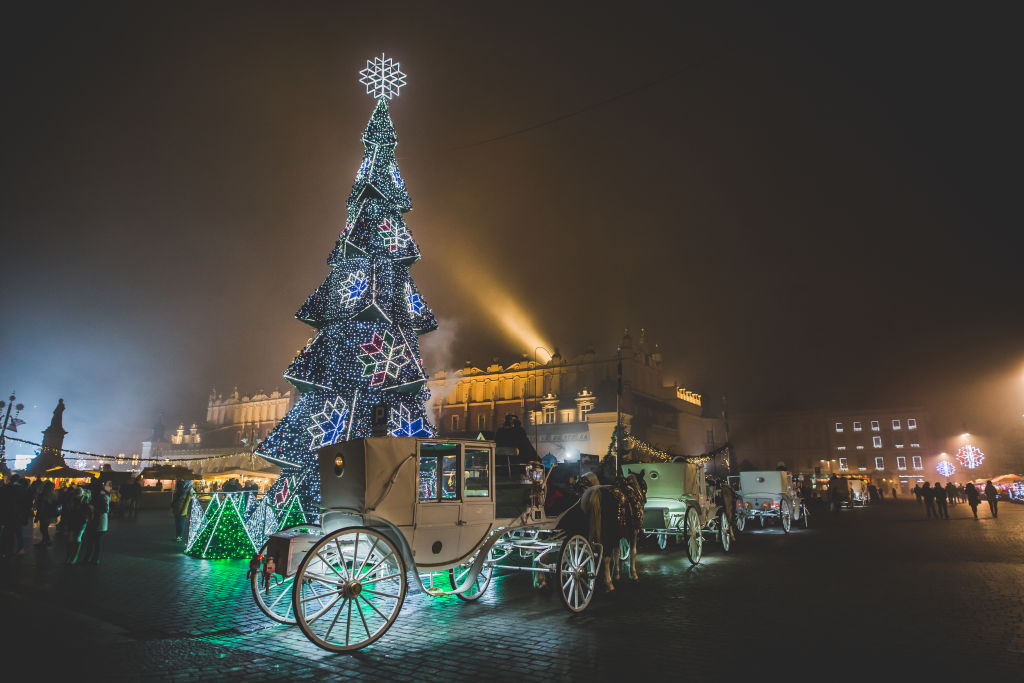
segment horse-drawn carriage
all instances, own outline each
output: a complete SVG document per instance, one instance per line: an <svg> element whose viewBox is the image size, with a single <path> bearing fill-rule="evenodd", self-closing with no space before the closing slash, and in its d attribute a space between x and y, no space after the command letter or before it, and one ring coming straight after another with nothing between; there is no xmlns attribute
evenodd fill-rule
<svg viewBox="0 0 1024 683"><path fill-rule="evenodd" d="M736 522L739 529L744 530L748 520L757 519L763 529L769 520L777 520L785 533L789 533L793 521L802 522L806 528L809 524L809 515L805 502L798 492L790 472L781 470L741 472L738 479Z"/></svg>
<svg viewBox="0 0 1024 683"><path fill-rule="evenodd" d="M321 526L291 529L271 536L262 554L274 560L273 571L252 572L253 592L260 609L281 623L296 623L313 644L337 652L356 651L380 638L397 618L408 590L410 573L418 587L431 596L454 595L471 602L485 593L495 569L530 572L550 578L563 604L571 613L584 610L592 599L604 549L568 520L579 515L579 502L554 517L545 513L545 469L529 464L496 463L493 442L387 437L356 440L325 447L318 452L322 503ZM514 555L528 560L528 567L505 560Z"/></svg>
<svg viewBox="0 0 1024 683"><path fill-rule="evenodd" d="M687 557L692 564L697 564L702 557L704 536L708 535L718 540L726 552L730 551L732 539L727 511L721 501L720 493L708 483L704 464L685 462L673 462L623 466L626 473L644 467L647 486L647 501L645 506L643 527L646 534L654 537L660 548L664 550L668 545L670 539L677 543L685 542Z"/></svg>

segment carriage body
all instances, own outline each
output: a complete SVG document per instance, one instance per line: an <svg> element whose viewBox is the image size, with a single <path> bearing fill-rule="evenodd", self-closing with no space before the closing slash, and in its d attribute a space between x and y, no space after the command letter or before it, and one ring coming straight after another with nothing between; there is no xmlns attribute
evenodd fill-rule
<svg viewBox="0 0 1024 683"><path fill-rule="evenodd" d="M791 522L796 521L808 526L809 516L805 503L799 494L791 473L783 470L741 472L739 476L739 489L737 493L737 526L742 530L748 522L757 520L763 528L770 521L778 521L785 532L789 533Z"/></svg>
<svg viewBox="0 0 1024 683"><path fill-rule="evenodd" d="M716 502L714 493L707 483L704 463L680 462L666 463L648 463L623 467L626 474L644 469L648 488L644 519L644 532L653 536L662 550L667 547L669 540L687 543L687 555L693 563L698 562L702 554L704 536L710 535L722 540L722 529L727 527L721 506ZM722 545L727 547L730 539L725 539Z"/></svg>
<svg viewBox="0 0 1024 683"><path fill-rule="evenodd" d="M374 437L329 445L318 450L322 513L320 528L274 533L266 545L267 553L279 557L277 584L264 584L266 593L252 585L257 604L268 616L283 623L296 623L312 642L330 651L351 652L370 644L386 632L399 614L412 575L421 590L431 595L453 595L472 601L484 594L495 568L553 576L563 605L572 612L583 611L591 601L602 546L558 527L562 515L549 517L543 511L545 485L544 470L529 463L495 469L495 444L489 441L404 437ZM505 558L517 556L532 559L529 567L505 564Z"/></svg>

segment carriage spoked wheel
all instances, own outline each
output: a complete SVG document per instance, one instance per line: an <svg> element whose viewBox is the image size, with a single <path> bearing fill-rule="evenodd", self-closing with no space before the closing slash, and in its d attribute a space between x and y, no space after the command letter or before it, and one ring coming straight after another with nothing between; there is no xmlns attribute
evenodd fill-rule
<svg viewBox="0 0 1024 683"><path fill-rule="evenodd" d="M557 566L557 575L560 588L559 595L562 604L570 611L574 613L582 612L589 604L594 594L597 574L597 560L592 547L584 536L577 534L566 539L560 548Z"/></svg>
<svg viewBox="0 0 1024 683"><path fill-rule="evenodd" d="M695 565L700 562L702 556L703 538L701 530L701 526L696 508L690 507L687 511L686 516L685 529L687 557L691 564Z"/></svg>
<svg viewBox="0 0 1024 683"><path fill-rule="evenodd" d="M801 519L803 523L805 529L809 527L809 513L806 505L801 502L800 511Z"/></svg>
<svg viewBox="0 0 1024 683"><path fill-rule="evenodd" d="M292 592L295 576L282 577L278 574L273 577L266 588L264 587L262 573L258 571L251 579L251 588L254 599L260 610L269 618L280 623L289 624L296 624L293 608ZM306 524L288 526L280 531L297 531L310 534L320 534L320 525ZM260 550L260 556L265 555L268 544L264 544ZM282 565L287 558L279 558Z"/></svg>
<svg viewBox="0 0 1024 683"><path fill-rule="evenodd" d="M765 514L761 513L763 514L759 514L758 517L760 523L761 529L765 528L767 521Z"/></svg>
<svg viewBox="0 0 1024 683"><path fill-rule="evenodd" d="M739 509L737 513L736 523L738 531L742 532L745 530L746 522L746 514L743 509Z"/></svg>
<svg viewBox="0 0 1024 683"><path fill-rule="evenodd" d="M656 541L659 549L664 550L668 547L668 533L656 533Z"/></svg>
<svg viewBox="0 0 1024 683"><path fill-rule="evenodd" d="M730 532L729 521L725 512L724 511L720 513L719 520L719 533L721 545L724 552L728 553L731 549L731 544L732 540Z"/></svg>
<svg viewBox="0 0 1024 683"><path fill-rule="evenodd" d="M627 538L619 538L619 557L620 561L628 561L630 557L630 544ZM663 550L665 545L662 545L662 539L659 535L659 545Z"/></svg>
<svg viewBox="0 0 1024 683"><path fill-rule="evenodd" d="M791 533L790 532L792 521L792 510L791 503L787 500L782 500L780 503L780 523L785 534Z"/></svg>
<svg viewBox="0 0 1024 683"><path fill-rule="evenodd" d="M397 617L406 596L407 584L404 563L394 543L379 531L365 527L350 527L327 534L315 544L300 564L296 575L293 605L297 623L304 633L314 644L333 652L351 652L374 642L388 630Z"/></svg>
<svg viewBox="0 0 1024 683"><path fill-rule="evenodd" d="M488 553L488 558L481 568L472 585L464 592L456 594L458 598L468 602L475 601L485 593L490 583L494 569L494 564L497 560L493 547ZM458 588L471 569L476 556L465 564L457 566L449 570L449 578L453 588Z"/></svg>

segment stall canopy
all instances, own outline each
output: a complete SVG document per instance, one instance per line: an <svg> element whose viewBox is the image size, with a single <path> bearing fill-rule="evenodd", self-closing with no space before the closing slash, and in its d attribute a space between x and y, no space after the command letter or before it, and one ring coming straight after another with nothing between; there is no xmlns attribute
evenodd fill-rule
<svg viewBox="0 0 1024 683"><path fill-rule="evenodd" d="M195 474L189 469L183 466L163 465L157 465L143 469L141 475L143 479L170 480L192 480L197 478Z"/></svg>
<svg viewBox="0 0 1024 683"><path fill-rule="evenodd" d="M65 465L61 465L42 471L37 471L32 475L27 475L53 479L73 479L92 478L99 475L99 471L90 471L74 469Z"/></svg>

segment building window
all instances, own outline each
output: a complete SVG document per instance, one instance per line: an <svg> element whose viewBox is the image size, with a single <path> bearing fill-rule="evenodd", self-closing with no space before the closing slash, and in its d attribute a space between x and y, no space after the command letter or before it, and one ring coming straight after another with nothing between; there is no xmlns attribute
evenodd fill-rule
<svg viewBox="0 0 1024 683"><path fill-rule="evenodd" d="M838 458L840 471L848 471L848 463L847 458Z"/></svg>
<svg viewBox="0 0 1024 683"><path fill-rule="evenodd" d="M897 459L897 466L898 470L907 470L906 456L897 456L896 461Z"/></svg>
<svg viewBox="0 0 1024 683"><path fill-rule="evenodd" d="M459 415L451 415L451 432L458 432L459 428Z"/></svg>
<svg viewBox="0 0 1024 683"><path fill-rule="evenodd" d="M884 458L880 456L875 457L875 470L884 470Z"/></svg>
<svg viewBox="0 0 1024 683"><path fill-rule="evenodd" d="M875 448L881 448L882 446L882 440L880 436L874 436L872 441L874 449Z"/></svg>
<svg viewBox="0 0 1024 683"><path fill-rule="evenodd" d="M543 424L554 424L556 419L556 410L555 406L545 406L543 409Z"/></svg>
<svg viewBox="0 0 1024 683"><path fill-rule="evenodd" d="M917 443L913 443L913 441L910 445L910 447L915 448L919 448L921 444Z"/></svg>
<svg viewBox="0 0 1024 683"><path fill-rule="evenodd" d="M922 458L921 456L912 456L912 463L913 469L918 470L923 469Z"/></svg>
<svg viewBox="0 0 1024 683"><path fill-rule="evenodd" d="M838 421L835 425L835 432L840 433L844 431L843 427L843 423L839 422Z"/></svg>
<svg viewBox="0 0 1024 683"><path fill-rule="evenodd" d="M855 422L857 421L853 422L853 431L858 432L862 431L862 423L860 422Z"/></svg>
<svg viewBox="0 0 1024 683"><path fill-rule="evenodd" d="M879 431L880 429L879 421L872 421L871 420L870 425L872 431Z"/></svg>
<svg viewBox="0 0 1024 683"><path fill-rule="evenodd" d="M842 451L846 450L847 447L844 445L836 447L838 448L836 449Z"/></svg>
<svg viewBox="0 0 1024 683"><path fill-rule="evenodd" d="M907 423L907 428L911 430L916 429L917 427L917 423L916 419L912 418L908 418Z"/></svg>
<svg viewBox="0 0 1024 683"><path fill-rule="evenodd" d="M589 414L593 409L593 404L583 404L580 408L580 422L589 422Z"/></svg>
<svg viewBox="0 0 1024 683"><path fill-rule="evenodd" d="M857 445L856 448L858 450L863 450L864 448L864 446L862 445Z"/></svg>
<svg viewBox="0 0 1024 683"><path fill-rule="evenodd" d="M893 430L900 430L901 428L901 424L899 419L893 419L892 422L892 426Z"/></svg>
<svg viewBox="0 0 1024 683"><path fill-rule="evenodd" d="M478 416L478 431L483 432L486 426L486 416L482 414Z"/></svg>
<svg viewBox="0 0 1024 683"><path fill-rule="evenodd" d="M895 448L900 449L902 449L904 446L904 444L895 444Z"/></svg>

